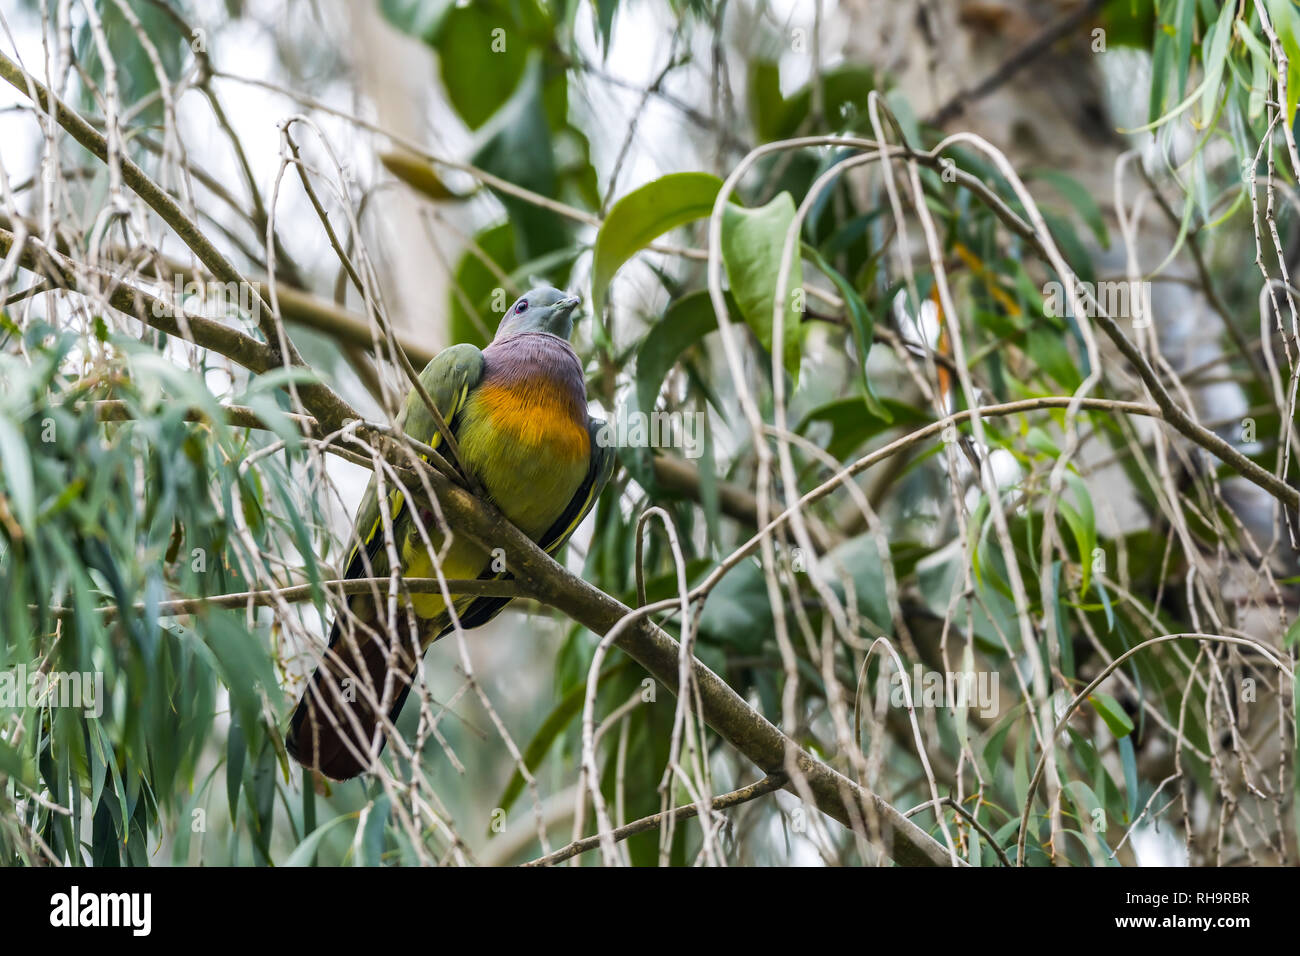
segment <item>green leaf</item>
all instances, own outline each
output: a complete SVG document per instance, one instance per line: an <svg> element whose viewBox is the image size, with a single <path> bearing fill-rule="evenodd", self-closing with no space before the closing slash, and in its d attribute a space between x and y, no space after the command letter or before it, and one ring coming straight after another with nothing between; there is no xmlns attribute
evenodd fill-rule
<svg viewBox="0 0 1300 956"><path fill-rule="evenodd" d="M356 866L377 866L381 864L384 839L384 830L391 811L391 799L386 795L382 795L362 811L356 838L353 860Z"/></svg>
<svg viewBox="0 0 1300 956"><path fill-rule="evenodd" d="M596 25L598 29L601 42L602 60L607 56L612 36L613 23L618 3L618 0L592 0L596 11Z"/></svg>
<svg viewBox="0 0 1300 956"><path fill-rule="evenodd" d="M226 783L229 812L233 824L238 818L239 798L242 786L247 752L246 743L237 712L232 718L227 735Z"/></svg>
<svg viewBox="0 0 1300 956"><path fill-rule="evenodd" d="M1040 376L1049 376L1066 392L1073 392L1082 380L1078 365L1066 345L1067 337L1054 321L1040 318L1028 331L1026 338L1026 351L1040 371Z"/></svg>
<svg viewBox="0 0 1300 956"><path fill-rule="evenodd" d="M112 780L111 795L116 797L116 806L123 820L129 816L120 766L112 743L102 721L95 721L90 724L95 735L92 739L92 744L98 742L98 755L106 765ZM113 802L110 800L103 800L100 807Z"/></svg>
<svg viewBox="0 0 1300 956"><path fill-rule="evenodd" d="M1300 644L1300 615L1290 626L1284 638L1284 646L1291 647Z"/></svg>
<svg viewBox="0 0 1300 956"><path fill-rule="evenodd" d="M237 713L243 732L251 737L260 725L259 717L264 696L273 692L278 700L279 690L268 648L242 625L242 616L223 611L214 611L205 616L206 626L195 634L201 639L194 645L219 674L230 693L231 706Z"/></svg>
<svg viewBox="0 0 1300 956"><path fill-rule="evenodd" d="M1060 579L1063 566L1060 560L1051 563L1050 592L1043 595L1044 609L1053 615L1058 641L1061 671L1067 681L1074 679L1075 673L1072 641L1063 619L1063 609L1060 591Z"/></svg>
<svg viewBox="0 0 1300 956"><path fill-rule="evenodd" d="M1192 58L1192 42L1197 38L1195 0L1178 0L1177 7L1174 17L1176 22L1174 34L1178 41L1177 55L1175 59L1178 73L1178 96L1185 94Z"/></svg>
<svg viewBox="0 0 1300 956"><path fill-rule="evenodd" d="M593 311L598 318L603 315L609 282L620 267L633 255L667 231L710 214L722 183L715 175L699 172L685 172L666 175L643 186L624 196L612 206L599 232L595 243L591 282Z"/></svg>
<svg viewBox="0 0 1300 956"><path fill-rule="evenodd" d="M518 33L508 28L514 26L487 4L478 3L455 7L449 12L437 33L440 75L449 100L459 116L473 130L479 129L504 105L518 86L526 68L527 47Z"/></svg>
<svg viewBox="0 0 1300 956"><path fill-rule="evenodd" d="M874 339L874 318L861 296L849 281L835 269L812 247L804 244L804 253L832 282L845 300L857 353L864 398L870 411L874 416L887 422L892 421L892 414L877 396L867 369L867 362Z"/></svg>
<svg viewBox="0 0 1300 956"><path fill-rule="evenodd" d="M784 119L785 101L780 90L780 73L778 64L770 60L755 59L751 63L748 87L748 106L751 122L760 140L765 142L782 138L781 131Z"/></svg>
<svg viewBox="0 0 1300 956"><path fill-rule="evenodd" d="M1026 444L1030 447L1051 458L1059 458L1061 453L1059 448L1042 427L1035 425L1029 428L1025 438Z"/></svg>
<svg viewBox="0 0 1300 956"><path fill-rule="evenodd" d="M4 741L0 739L0 773L8 777L22 782L29 786L33 783L35 776L32 766L20 753Z"/></svg>
<svg viewBox="0 0 1300 956"><path fill-rule="evenodd" d="M1165 29L1156 29L1152 38L1151 52L1152 60L1151 72L1152 80L1148 100L1148 122L1154 122L1162 115L1167 97L1166 92L1171 65L1175 52L1175 37Z"/></svg>
<svg viewBox="0 0 1300 956"><path fill-rule="evenodd" d="M647 415L653 411L659 391L668 372L688 349L717 328L716 316L708 290L700 290L681 297L671 303L660 320L651 327L638 349L636 364L637 397L639 410ZM733 318L738 318L739 314L733 299L728 295L728 306Z"/></svg>
<svg viewBox="0 0 1300 956"><path fill-rule="evenodd" d="M380 0L380 10L386 20L401 31L432 44L437 37L446 16L455 7L455 0Z"/></svg>
<svg viewBox="0 0 1300 956"><path fill-rule="evenodd" d="M1024 734L1016 747L1013 765L1012 780L1016 806L1024 806L1028 794L1029 786L1028 753L1030 745L1030 735ZM998 838L1001 843L1004 837L999 832Z"/></svg>
<svg viewBox="0 0 1300 956"><path fill-rule="evenodd" d="M473 164L515 185L547 197L555 197L558 183L557 170L543 88L543 68L540 58L531 60L517 89L480 132L480 144L473 154ZM492 190L506 210L515 228L516 249L519 262L536 258L568 245L572 227L554 212L500 190Z"/></svg>
<svg viewBox="0 0 1300 956"><path fill-rule="evenodd" d="M1068 264L1072 266L1079 279L1085 282L1094 282L1094 265L1086 248L1080 239L1074 227L1073 220L1049 210L1041 210L1041 215L1060 251Z"/></svg>
<svg viewBox="0 0 1300 956"><path fill-rule="evenodd" d="M839 578L841 574L853 583L858 611L887 633L892 627L889 607L886 597L887 589L881 557L877 542L873 535L861 535L834 547L829 556L833 565L837 570L837 580L831 581L831 588L838 594L845 594L845 586ZM886 555L892 560L892 555Z"/></svg>
<svg viewBox="0 0 1300 956"><path fill-rule="evenodd" d="M302 432L280 407L272 396L266 393L250 393L242 403L251 408L262 422L279 438L283 440L291 451L296 451L301 447Z"/></svg>
<svg viewBox="0 0 1300 956"><path fill-rule="evenodd" d="M1105 31L1107 47L1124 46L1147 49L1151 47L1156 20L1153 0L1107 0L1099 14L1098 22Z"/></svg>
<svg viewBox="0 0 1300 956"><path fill-rule="evenodd" d="M751 120L760 140L770 141L788 138L797 134L810 116L813 104L813 82L808 82L786 99L780 92L780 76L778 64L769 60L756 60L751 68L748 106ZM868 123L867 99L876 84L874 73L860 66L844 66L823 71L820 76L822 117L817 127L832 130L865 129Z"/></svg>
<svg viewBox="0 0 1300 956"><path fill-rule="evenodd" d="M790 194L783 192L765 206L754 209L730 206L724 210L722 228L722 252L732 292L746 321L769 353L773 351L773 314L783 248L794 221L795 207ZM784 324L782 356L785 367L797 384L800 360L801 342L800 311L795 308L796 296L802 296L802 260L796 235L785 287Z"/></svg>
<svg viewBox="0 0 1300 956"><path fill-rule="evenodd" d="M1289 119L1286 121L1291 122L1296 113L1297 102L1300 101L1300 60L1293 57L1300 57L1300 50L1289 56L1287 75L1287 106L1285 115Z"/></svg>
<svg viewBox="0 0 1300 956"><path fill-rule="evenodd" d="M1119 749L1125 782L1127 818L1130 822L1135 819L1139 794L1139 786L1134 746L1130 735L1126 735L1119 740Z"/></svg>
<svg viewBox="0 0 1300 956"><path fill-rule="evenodd" d="M285 862L281 866L286 867L305 867L310 866L325 835L340 823L357 815L356 813L348 813L339 816L322 825L310 833L295 849Z"/></svg>
<svg viewBox="0 0 1300 956"><path fill-rule="evenodd" d="M275 776L277 765L277 753L269 738L264 738L261 750L245 785L245 794L251 810L250 830L253 838L253 844L259 859L266 865L271 865L270 846L274 821L274 801L276 793Z"/></svg>
<svg viewBox="0 0 1300 956"><path fill-rule="evenodd" d="M0 415L0 468L15 516L25 532L30 534L33 530L36 510L36 494L31 462L22 434L15 424L7 417Z"/></svg>
<svg viewBox="0 0 1300 956"><path fill-rule="evenodd" d="M1100 581L1096 581L1095 585L1101 599L1103 608L1107 623L1107 633L1114 633L1116 621L1113 607L1106 588Z"/></svg>
<svg viewBox="0 0 1300 956"><path fill-rule="evenodd" d="M1014 716L1008 716L1001 725L987 735L987 742L980 754L990 774L996 774L1002 765L1002 754L1007 737L1015 722Z"/></svg>
<svg viewBox="0 0 1300 956"><path fill-rule="evenodd" d="M891 427L926 424L932 419L910 405L890 399L883 400L882 409L889 417L879 417L866 403L863 396L833 400L808 412L797 428L798 433L807 434L810 425L819 422L828 423L832 432L825 449L835 458L844 459L869 439Z"/></svg>
<svg viewBox="0 0 1300 956"><path fill-rule="evenodd" d="M1123 738L1132 733L1134 726L1133 722L1115 699L1107 694L1095 693L1088 698L1114 736L1118 738Z"/></svg>
<svg viewBox="0 0 1300 956"><path fill-rule="evenodd" d="M1063 499L1058 502L1059 510L1070 528L1078 547L1082 574L1080 594L1086 594L1091 579L1093 555L1097 539L1094 508L1085 484L1077 475L1067 472L1066 479L1074 493L1078 504L1077 510Z"/></svg>
<svg viewBox="0 0 1300 956"><path fill-rule="evenodd" d="M380 154L379 158L385 169L397 178L431 200L440 201L461 200L469 197L455 192L445 185L433 164L418 156L402 151L385 151Z"/></svg>
<svg viewBox="0 0 1300 956"><path fill-rule="evenodd" d="M707 532L706 546L711 547L719 546L722 541L721 520L721 501L718 487L717 464L714 450L715 446L713 427L710 423L708 414L702 416L703 432L700 457L698 461L699 485L699 500L704 513ZM704 411L703 400L700 400L700 410Z"/></svg>
<svg viewBox="0 0 1300 956"><path fill-rule="evenodd" d="M1232 21L1235 15L1236 3L1224 3L1218 20L1209 29L1203 45L1203 68L1206 76L1201 103L1201 126L1207 125L1212 122L1216 111L1216 104L1220 94L1220 86L1229 43L1232 33ZM1287 117L1293 114L1288 110Z"/></svg>
<svg viewBox="0 0 1300 956"><path fill-rule="evenodd" d="M752 561L743 561L729 571L709 594L699 615L698 624L701 635L708 635L711 640L741 653L758 653L773 632L773 618L771 608L766 599L766 583L762 570Z"/></svg>
<svg viewBox="0 0 1300 956"><path fill-rule="evenodd" d="M1276 81L1278 74L1269 52L1258 37L1254 35L1243 21L1239 19L1233 24L1237 35L1245 44L1249 51L1252 66L1247 114L1247 118L1253 122L1261 115L1265 101L1266 92L1270 76Z"/></svg>
<svg viewBox="0 0 1300 956"><path fill-rule="evenodd" d="M142 37L148 40L150 50L162 66L164 75L173 80L180 79L181 57L193 38L181 32L163 10L151 4L132 4L135 13L129 20L116 3L100 5L98 34L106 43L123 103L134 104L141 119L148 124L161 123L164 117L162 102L158 95L160 79L152 58L141 41ZM99 41L87 22L77 32L77 63L95 83L102 85L105 80L105 66Z"/></svg>

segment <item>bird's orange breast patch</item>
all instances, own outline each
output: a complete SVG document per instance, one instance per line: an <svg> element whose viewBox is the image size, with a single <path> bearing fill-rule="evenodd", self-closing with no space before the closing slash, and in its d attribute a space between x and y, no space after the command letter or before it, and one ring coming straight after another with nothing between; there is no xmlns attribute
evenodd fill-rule
<svg viewBox="0 0 1300 956"><path fill-rule="evenodd" d="M586 410L575 406L572 400L550 380L539 378L508 383L486 382L474 394L479 407L493 429L506 433L520 443L568 461L585 461L590 453L590 438L584 423Z"/></svg>

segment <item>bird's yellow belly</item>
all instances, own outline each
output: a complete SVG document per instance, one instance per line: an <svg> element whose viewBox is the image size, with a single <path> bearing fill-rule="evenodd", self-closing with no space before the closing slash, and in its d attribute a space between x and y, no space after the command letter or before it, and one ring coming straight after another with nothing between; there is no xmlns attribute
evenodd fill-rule
<svg viewBox="0 0 1300 956"><path fill-rule="evenodd" d="M447 580L475 579L487 566L491 557L464 537L455 537L441 562L442 577ZM412 578L434 578L438 576L432 557L415 529L404 544L403 562L406 576ZM412 604L418 616L427 620L438 617L447 609L441 593L412 594ZM433 533L430 526L426 525L432 543L439 554L444 540ZM459 596L452 592L459 609L474 596L468 595Z"/></svg>
<svg viewBox="0 0 1300 956"><path fill-rule="evenodd" d="M472 470L504 516L536 542L563 513L585 478L590 454L590 439L584 423L576 421L572 410L555 401L548 401L544 390L509 389L486 384L470 396L459 422L458 442L465 465ZM446 579L473 579L487 569L495 556L462 536L455 538L442 561L442 573ZM411 533L403 547L403 563L409 577L435 577L433 562L417 532ZM427 619L441 615L447 607L440 594L412 595L416 614ZM429 534L435 548L442 548L442 538ZM464 596L456 605L467 604L473 596Z"/></svg>

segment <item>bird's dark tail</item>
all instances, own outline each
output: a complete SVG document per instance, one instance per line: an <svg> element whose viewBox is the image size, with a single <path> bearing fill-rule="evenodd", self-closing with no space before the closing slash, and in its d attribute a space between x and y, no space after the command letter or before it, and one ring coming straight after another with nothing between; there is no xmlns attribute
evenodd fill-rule
<svg viewBox="0 0 1300 956"><path fill-rule="evenodd" d="M335 618L323 663L316 669L294 711L286 735L286 750L297 762L336 780L352 779L372 765L372 741L380 728L373 758L381 754L388 738L377 717L376 703L390 702L388 710L389 723L395 723L414 681L420 655L428 644L454 630L445 612L434 619L417 619L414 650L407 614L399 609L396 628L385 628L376 612L373 598L368 595L349 598L349 611ZM510 597L474 596L458 609L460 625L468 631L494 619L510 602ZM495 572L489 567L478 576L483 579L511 579L507 572ZM401 636L400 646L393 647L391 633ZM356 566L349 569L348 578L358 574ZM344 627L351 627L352 634L345 636Z"/></svg>
<svg viewBox="0 0 1300 956"><path fill-rule="evenodd" d="M345 637L341 617L334 622L325 658L311 678L293 714L285 739L288 753L301 764L335 780L351 779L370 767L373 758L382 752L388 738L378 719L378 709L387 701L389 722L395 721L410 691L416 673L418 656L409 645L409 629L401 627L394 629L408 639L394 648L384 629L364 626L364 615L352 634Z"/></svg>

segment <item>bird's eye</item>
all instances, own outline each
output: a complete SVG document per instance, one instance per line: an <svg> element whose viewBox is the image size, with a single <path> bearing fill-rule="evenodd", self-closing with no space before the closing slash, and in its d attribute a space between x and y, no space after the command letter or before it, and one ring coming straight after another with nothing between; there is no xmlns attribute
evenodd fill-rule
<svg viewBox="0 0 1300 956"><path fill-rule="evenodd" d="M516 313L523 313L528 309L529 305L526 299L519 302L516 308Z"/></svg>

